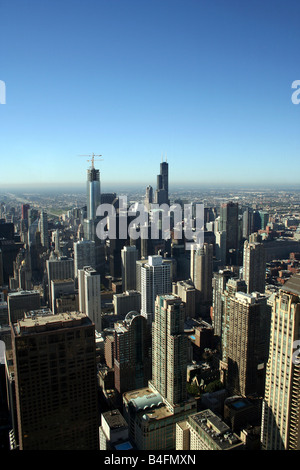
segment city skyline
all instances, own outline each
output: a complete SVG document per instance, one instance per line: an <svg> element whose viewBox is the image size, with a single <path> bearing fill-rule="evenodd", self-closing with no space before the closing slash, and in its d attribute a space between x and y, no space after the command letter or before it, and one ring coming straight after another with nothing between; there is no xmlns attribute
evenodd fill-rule
<svg viewBox="0 0 300 470"><path fill-rule="evenodd" d="M6 84L6 104L0 106L1 141L0 150L5 177L2 187L29 185L58 186L79 185L83 183L88 165L82 154L100 153L104 161L95 163L104 185L153 185L158 164L164 157L170 164L170 186L203 185L219 186L226 185L295 185L294 176L300 169L298 154L299 142L300 107L292 103L292 83L300 78L296 59L299 34L297 18L300 6L293 0L284 5L280 1L242 3L216 1L212 4L195 1L160 1L142 2L134 0L109 2L91 0L87 2L71 1L43 3L32 0L26 2L4 0L1 5L2 64L0 78Z"/></svg>

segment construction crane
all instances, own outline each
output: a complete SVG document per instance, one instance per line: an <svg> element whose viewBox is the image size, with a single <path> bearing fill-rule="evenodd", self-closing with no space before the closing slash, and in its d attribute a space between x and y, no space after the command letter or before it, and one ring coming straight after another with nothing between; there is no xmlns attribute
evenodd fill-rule
<svg viewBox="0 0 300 470"><path fill-rule="evenodd" d="M95 157L100 157L103 155L99 155L92 153L93 154L85 155L80 155L78 156L85 157L90 157L92 158L86 161L91 162L92 162L92 166L91 164L92 169L94 169L94 162L97 161L103 161L103 159L97 160L95 160Z"/></svg>

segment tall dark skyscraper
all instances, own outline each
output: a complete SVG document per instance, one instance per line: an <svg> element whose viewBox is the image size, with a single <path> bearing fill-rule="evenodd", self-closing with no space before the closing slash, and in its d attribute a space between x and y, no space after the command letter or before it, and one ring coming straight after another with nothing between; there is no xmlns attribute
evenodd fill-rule
<svg viewBox="0 0 300 470"><path fill-rule="evenodd" d="M14 369L16 384L16 402L18 426L18 441L20 450L63 450L67 449L80 450L98 450L99 446L98 435L98 413L96 371L95 334L95 328L90 319L84 314L73 312L53 315L35 311L28 313L23 319L12 325L12 338Z"/></svg>
<svg viewBox="0 0 300 470"><path fill-rule="evenodd" d="M237 264L237 255L239 239L238 234L238 204L233 202L229 202L221 205L220 212L220 224L219 231L226 231L226 264Z"/></svg>
<svg viewBox="0 0 300 470"><path fill-rule="evenodd" d="M157 177L156 201L155 202L159 204L169 204L168 185L168 163L166 162L161 162L160 167L160 173Z"/></svg>

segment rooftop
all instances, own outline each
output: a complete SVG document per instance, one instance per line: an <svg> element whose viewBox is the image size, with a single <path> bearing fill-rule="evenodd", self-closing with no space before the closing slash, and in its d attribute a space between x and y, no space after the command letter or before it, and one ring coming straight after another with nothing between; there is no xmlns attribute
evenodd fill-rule
<svg viewBox="0 0 300 470"><path fill-rule="evenodd" d="M48 309L41 309L30 311L24 314L24 318L20 320L14 324L14 329L16 334L19 335L35 333L44 331L74 326L77 326L86 322L91 323L89 319L86 314L77 312L78 311L71 312L54 314Z"/></svg>
<svg viewBox="0 0 300 470"><path fill-rule="evenodd" d="M298 295L300 295L300 273L296 273L285 283L282 289L283 290L287 292L292 293Z"/></svg>
<svg viewBox="0 0 300 470"><path fill-rule="evenodd" d="M102 416L105 420L109 426L111 430L114 430L122 428L128 426L126 421L118 409L113 410L109 411L103 413Z"/></svg>
<svg viewBox="0 0 300 470"><path fill-rule="evenodd" d="M197 433L201 434L204 432L211 440L215 442L216 446L222 450L227 450L243 443L240 440L220 418L214 413L209 409L207 409L194 415L190 416L188 421L191 426ZM200 429L202 431L199 433Z"/></svg>

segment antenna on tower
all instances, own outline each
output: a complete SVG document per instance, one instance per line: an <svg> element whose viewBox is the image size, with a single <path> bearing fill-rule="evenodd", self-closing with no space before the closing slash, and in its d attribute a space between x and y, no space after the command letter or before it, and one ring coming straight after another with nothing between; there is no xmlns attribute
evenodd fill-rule
<svg viewBox="0 0 300 470"><path fill-rule="evenodd" d="M100 157L103 155L99 155L92 153L93 154L85 155L80 155L78 156L90 157L92 158L86 161L93 163L91 165L91 167L93 170L94 168L95 157ZM95 160L98 161L103 161L103 159L99 159L101 160Z"/></svg>

